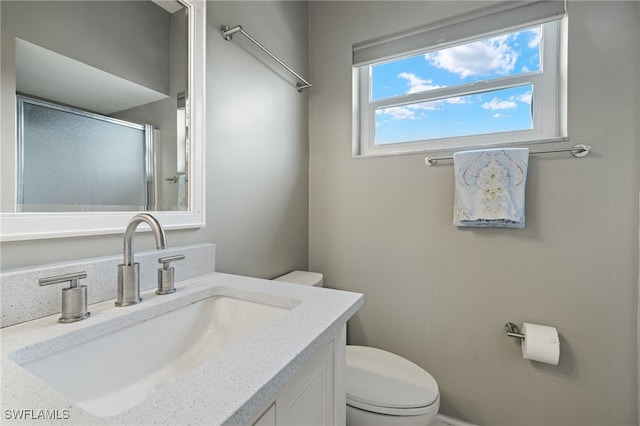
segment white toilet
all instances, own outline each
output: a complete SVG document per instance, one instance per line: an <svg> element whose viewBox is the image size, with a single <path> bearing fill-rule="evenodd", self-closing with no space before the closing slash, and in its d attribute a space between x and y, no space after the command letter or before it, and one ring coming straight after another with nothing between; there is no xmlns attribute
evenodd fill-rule
<svg viewBox="0 0 640 426"><path fill-rule="evenodd" d="M348 426L426 426L432 423L438 411L440 401L438 383L428 372L412 362L393 353L370 347L348 345L346 352L346 389L347 397L346 422ZM274 280L321 287L323 283L323 274L303 271L293 271Z"/></svg>

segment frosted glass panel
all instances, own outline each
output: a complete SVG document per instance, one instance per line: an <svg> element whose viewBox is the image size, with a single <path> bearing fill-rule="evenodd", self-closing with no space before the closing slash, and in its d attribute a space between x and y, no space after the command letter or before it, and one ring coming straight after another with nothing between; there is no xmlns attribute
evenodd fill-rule
<svg viewBox="0 0 640 426"><path fill-rule="evenodd" d="M116 210L146 210L148 188L145 162L146 146L144 126L137 125L92 114L21 99L21 165L22 171L18 191L18 204L25 211L93 211Z"/></svg>

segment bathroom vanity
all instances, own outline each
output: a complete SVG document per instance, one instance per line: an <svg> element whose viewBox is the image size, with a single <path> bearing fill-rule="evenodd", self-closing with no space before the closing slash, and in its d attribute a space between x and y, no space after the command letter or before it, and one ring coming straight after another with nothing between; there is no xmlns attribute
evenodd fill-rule
<svg viewBox="0 0 640 426"><path fill-rule="evenodd" d="M26 422L92 425L113 424L141 425L146 424L248 424L267 425L290 424L345 424L345 323L364 302L361 294L311 287L213 272L177 281L177 293L157 296L153 289L142 292L142 303L126 307L115 307L112 299L89 305L90 318L70 324L57 323L59 313L5 327L0 332L2 344L1 374L3 424L20 424Z"/></svg>

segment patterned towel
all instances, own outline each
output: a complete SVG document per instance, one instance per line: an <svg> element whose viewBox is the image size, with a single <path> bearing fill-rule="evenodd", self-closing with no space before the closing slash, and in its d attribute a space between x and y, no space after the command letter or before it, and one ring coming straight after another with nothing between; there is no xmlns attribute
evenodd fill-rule
<svg viewBox="0 0 640 426"><path fill-rule="evenodd" d="M454 215L453 224L457 226L525 228L525 189L529 150L525 148L514 148L512 149L495 149L458 152L454 154L455 186Z"/></svg>

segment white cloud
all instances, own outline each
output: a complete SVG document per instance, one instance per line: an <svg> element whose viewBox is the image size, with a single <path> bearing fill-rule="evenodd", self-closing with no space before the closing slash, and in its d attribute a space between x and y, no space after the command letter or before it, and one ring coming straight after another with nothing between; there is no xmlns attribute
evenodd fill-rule
<svg viewBox="0 0 640 426"><path fill-rule="evenodd" d="M450 104L465 104L469 103L465 97L459 96L457 97L453 97L445 99L446 102Z"/></svg>
<svg viewBox="0 0 640 426"><path fill-rule="evenodd" d="M386 115L388 120L414 120L426 118L426 111L434 111L440 109L443 103L456 104L463 104L468 103L464 97L453 97L444 99L410 104L379 109L375 113L379 116ZM416 93L440 88L445 86L432 85L432 80L426 80L413 73L403 72L396 77L406 79L409 88L406 94Z"/></svg>
<svg viewBox="0 0 640 426"><path fill-rule="evenodd" d="M532 96L532 92L527 92L515 98L517 101L528 104L531 104Z"/></svg>
<svg viewBox="0 0 640 426"><path fill-rule="evenodd" d="M539 46L541 39L541 34L540 29L539 27L529 31L530 37L529 41L528 42L528 47L532 49Z"/></svg>
<svg viewBox="0 0 640 426"><path fill-rule="evenodd" d="M391 116L392 119L399 120L412 119L416 119L416 112L407 107L404 106L400 107L390 107L375 111L377 115L383 114Z"/></svg>
<svg viewBox="0 0 640 426"><path fill-rule="evenodd" d="M442 101L435 101L431 102L426 102L390 107L376 110L376 116L386 115L391 120L416 120L428 117L426 111L433 111L439 109L440 105Z"/></svg>
<svg viewBox="0 0 640 426"><path fill-rule="evenodd" d="M439 109L439 108L441 101L429 101L431 102L426 102L411 104L410 104L405 107L415 110L424 110L433 111Z"/></svg>
<svg viewBox="0 0 640 426"><path fill-rule="evenodd" d="M417 93L430 90L437 89L443 86L432 85L432 80L426 80L419 77L412 73L402 72L396 77L406 79L409 87L407 94Z"/></svg>
<svg viewBox="0 0 640 426"><path fill-rule="evenodd" d="M508 109L512 109L517 107L517 103L511 100L500 100L497 98L493 98L490 102L485 102L482 106L483 109L498 110Z"/></svg>
<svg viewBox="0 0 640 426"><path fill-rule="evenodd" d="M506 117L506 115L498 113L496 113L492 115L492 118L501 118Z"/></svg>
<svg viewBox="0 0 640 426"><path fill-rule="evenodd" d="M512 49L508 42L512 36L506 35L453 47L434 52L427 53L424 58L435 66L457 74L462 78L479 75L488 75L492 73L507 74L511 72L514 68L518 57L518 53Z"/></svg>

